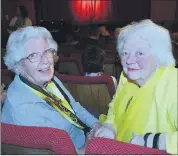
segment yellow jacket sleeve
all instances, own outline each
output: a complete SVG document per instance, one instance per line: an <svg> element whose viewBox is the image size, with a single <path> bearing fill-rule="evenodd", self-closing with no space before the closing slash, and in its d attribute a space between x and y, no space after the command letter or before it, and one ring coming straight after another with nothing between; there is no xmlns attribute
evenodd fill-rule
<svg viewBox="0 0 178 156"><path fill-rule="evenodd" d="M114 105L116 101L116 99L115 101L117 94L117 90L116 93L113 98L113 99L109 105L109 108L106 121L105 122L105 123L109 123L113 124L114 122L114 120L115 116L113 111Z"/></svg>
<svg viewBox="0 0 178 156"><path fill-rule="evenodd" d="M178 106L177 100L171 105L168 105L168 120L174 131L166 134L166 149L167 153L174 154L178 154L178 108L177 104ZM175 98L177 99L177 97Z"/></svg>
<svg viewBox="0 0 178 156"><path fill-rule="evenodd" d="M124 76L122 72L121 74L118 86L117 85L117 89L115 95L114 95L112 100L110 104L109 103L109 108L107 116L107 120L106 118L105 123L107 123L114 124L114 120L115 116L114 111L114 107L117 101L116 101L118 94L119 96L120 91L122 88L124 83L128 81L127 80ZM114 127L115 129L115 125L113 125Z"/></svg>
<svg viewBox="0 0 178 156"><path fill-rule="evenodd" d="M166 149L167 153L172 154L178 154L178 132L173 132L169 134L166 134Z"/></svg>

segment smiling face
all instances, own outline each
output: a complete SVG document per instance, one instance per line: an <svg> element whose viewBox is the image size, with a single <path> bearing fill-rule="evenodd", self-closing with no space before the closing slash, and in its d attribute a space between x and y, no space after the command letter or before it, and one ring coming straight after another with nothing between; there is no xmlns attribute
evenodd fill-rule
<svg viewBox="0 0 178 156"><path fill-rule="evenodd" d="M28 56L28 59L23 59L23 67L22 65L23 71L31 78L29 79L33 79L34 82L39 85L43 85L51 80L53 76L54 72L54 62L53 57L48 57L45 55L43 55L46 50L50 49L46 43L47 42L43 39L31 39L27 41L25 45L25 57L23 58L27 58ZM32 61L32 62L29 60L40 60L38 61ZM39 58L41 59L36 59Z"/></svg>
<svg viewBox="0 0 178 156"><path fill-rule="evenodd" d="M121 62L123 69L128 78L129 79L134 81L139 85L143 85L146 81L155 71L157 67L157 65L156 61L152 55L151 54L151 46L144 40L140 38L135 36L130 36L125 42L121 54L120 52Z"/></svg>

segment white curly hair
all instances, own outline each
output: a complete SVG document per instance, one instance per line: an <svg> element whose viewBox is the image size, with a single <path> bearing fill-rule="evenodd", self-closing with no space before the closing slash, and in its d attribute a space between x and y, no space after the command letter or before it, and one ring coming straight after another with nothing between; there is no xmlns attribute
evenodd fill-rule
<svg viewBox="0 0 178 156"><path fill-rule="evenodd" d="M168 30L152 22L151 20L147 19L136 23L138 22L135 22L126 26L122 28L119 35L117 39L117 46L116 48L120 56L120 54L121 54L126 40L133 35L135 35L145 40L151 47L151 54L158 62L160 66L167 66L171 65L175 66L175 62L176 63L173 55L171 38Z"/></svg>
<svg viewBox="0 0 178 156"><path fill-rule="evenodd" d="M18 74L16 68L15 64L19 62L25 55L25 44L29 39L36 38L34 39L42 38L45 40L49 47L55 49L57 52L57 44L50 33L46 28L41 27L27 26L29 27L21 28L13 32L10 36L7 43L6 52L4 59L4 61L7 66L9 70L11 70L17 74Z"/></svg>

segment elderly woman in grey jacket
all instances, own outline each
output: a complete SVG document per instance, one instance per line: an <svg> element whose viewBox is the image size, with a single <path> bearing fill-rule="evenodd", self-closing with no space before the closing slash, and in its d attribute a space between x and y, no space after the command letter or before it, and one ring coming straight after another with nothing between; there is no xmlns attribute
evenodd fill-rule
<svg viewBox="0 0 178 156"><path fill-rule="evenodd" d="M13 81L10 85L7 91L7 96L3 107L2 114L2 122L17 125L34 126L51 127L61 129L66 131L70 136L76 148L79 153L84 154L86 143L87 138L85 134L91 130L94 132L101 126L98 120L94 117L81 106L80 103L75 101L75 100L62 83L58 78L54 76L54 56L56 55L57 47L56 43L47 29L40 27L34 27L30 26L28 27L19 29L11 34L8 40L7 47L7 52L4 58L5 64L7 65L8 69L13 71L16 75Z"/></svg>

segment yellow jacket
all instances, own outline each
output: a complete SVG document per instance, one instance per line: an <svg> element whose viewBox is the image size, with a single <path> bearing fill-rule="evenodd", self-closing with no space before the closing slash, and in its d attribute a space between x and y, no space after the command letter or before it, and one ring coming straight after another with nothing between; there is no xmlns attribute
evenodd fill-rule
<svg viewBox="0 0 178 156"><path fill-rule="evenodd" d="M173 154L178 154L178 109L177 96L178 80L177 69L171 66L172 67L160 67L153 77L144 85L140 88L134 84L127 81L127 79L122 72L118 87L115 95L112 101L109 105L109 109L107 117L105 123L111 123L115 127L116 133L116 139L120 141L126 142L130 142L132 138L132 132L134 132L138 135L143 135L146 133L166 133L166 152ZM130 103L128 106L128 101Z"/></svg>

